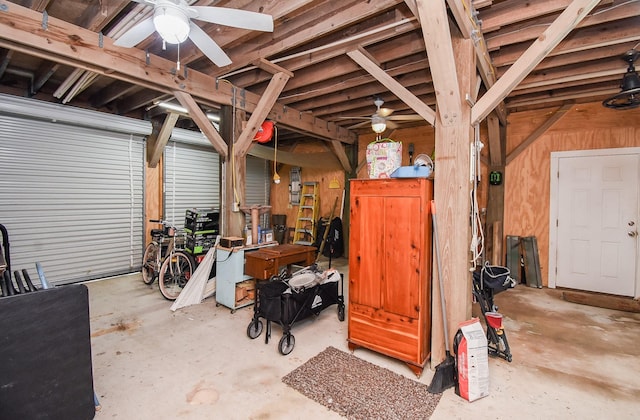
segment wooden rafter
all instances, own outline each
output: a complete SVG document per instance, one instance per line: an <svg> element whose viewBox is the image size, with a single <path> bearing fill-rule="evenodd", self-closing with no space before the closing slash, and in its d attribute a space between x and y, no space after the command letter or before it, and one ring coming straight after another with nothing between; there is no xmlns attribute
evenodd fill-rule
<svg viewBox="0 0 640 420"><path fill-rule="evenodd" d="M436 96L438 114L444 126L457 124L462 113L462 107L455 60L452 46L450 29L448 21L446 5L443 0L417 0L418 17L421 24Z"/></svg>
<svg viewBox="0 0 640 420"><path fill-rule="evenodd" d="M359 64L359 65L410 107L430 124L434 126L435 118L435 112L428 106L407 89L381 69L370 56L362 49L358 49L347 53L349 57Z"/></svg>
<svg viewBox="0 0 640 420"><path fill-rule="evenodd" d="M574 106L574 103L570 102L563 105L540 126L506 156L506 164L508 164L515 159L515 158L540 137L557 122Z"/></svg>
<svg viewBox="0 0 640 420"><path fill-rule="evenodd" d="M227 145L224 140L191 95L182 91L174 91L173 94L182 106L188 110L189 115L196 124L211 143L216 151L224 158L226 158L228 153L227 149Z"/></svg>
<svg viewBox="0 0 640 420"><path fill-rule="evenodd" d="M152 122L152 132L147 141L147 161L150 168L155 168L159 162L165 147L169 140L173 129L179 117L178 113L167 113L161 125L158 129L158 124Z"/></svg>
<svg viewBox="0 0 640 420"><path fill-rule="evenodd" d="M279 72L274 75L269 85L261 97L245 128L243 130L236 143L236 155L241 156L245 156L252 144L252 141L259 129L261 125L266 118L277 99L290 77L291 72Z"/></svg>
<svg viewBox="0 0 640 420"><path fill-rule="evenodd" d="M560 15L534 42L507 71L479 100L472 108L472 124L479 123L519 84L552 49L562 41L566 36L599 2L598 0L574 0Z"/></svg>
<svg viewBox="0 0 640 420"><path fill-rule="evenodd" d="M134 48L123 48L114 46L111 39L105 37L101 48L98 34L49 16L47 30L43 29L41 24L42 14L12 3L10 7L0 15L0 46L103 75L122 80L161 92L170 93L178 89L187 93L203 104L228 105L232 104L233 86L227 83L220 83L212 77L193 70L176 73L174 69L175 63L153 55L148 56L144 51ZM330 122L324 121L276 102L268 115L284 126L293 127L297 130L325 140L338 140L351 145L355 140L355 134ZM244 90L244 100L240 105L242 109L250 113L255 111L261 96Z"/></svg>

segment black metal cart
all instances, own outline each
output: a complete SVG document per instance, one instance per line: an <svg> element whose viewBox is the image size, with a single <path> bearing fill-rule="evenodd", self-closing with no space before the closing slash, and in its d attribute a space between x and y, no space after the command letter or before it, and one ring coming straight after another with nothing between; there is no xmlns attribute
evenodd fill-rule
<svg viewBox="0 0 640 420"><path fill-rule="evenodd" d="M278 349L282 355L290 354L295 345L295 338L291 333L292 326L297 322L319 313L328 307L337 304L338 319L343 322L345 318L345 308L343 290L343 275L335 270L319 271L317 266L313 265L297 272L290 276L283 272L267 281L257 282L256 287L256 297L254 305L254 315L247 329L247 335L252 339L259 337L263 330L262 318L266 319L266 330L265 343L268 343L271 333L271 322L277 322L283 328L283 335L279 342Z"/></svg>

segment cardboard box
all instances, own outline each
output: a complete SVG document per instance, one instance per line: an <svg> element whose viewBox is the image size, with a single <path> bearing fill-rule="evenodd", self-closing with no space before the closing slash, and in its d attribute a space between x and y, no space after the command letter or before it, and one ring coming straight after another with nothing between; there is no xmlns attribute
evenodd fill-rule
<svg viewBox="0 0 640 420"><path fill-rule="evenodd" d="M457 373L455 391L461 397L471 402L488 395L489 393L489 380L488 357L487 339L478 317L462 323L461 323L454 339L454 351L456 358Z"/></svg>
<svg viewBox="0 0 640 420"><path fill-rule="evenodd" d="M217 233L219 230L219 211L215 209L198 209L195 208L191 209L186 209L184 230L190 233Z"/></svg>

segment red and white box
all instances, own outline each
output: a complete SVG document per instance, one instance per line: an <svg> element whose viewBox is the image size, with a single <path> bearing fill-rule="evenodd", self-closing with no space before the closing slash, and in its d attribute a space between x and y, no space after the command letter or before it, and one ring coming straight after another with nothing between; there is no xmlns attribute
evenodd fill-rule
<svg viewBox="0 0 640 420"><path fill-rule="evenodd" d="M454 348L456 356L457 378L456 393L465 399L471 402L488 395L489 393L489 379L488 356L487 339L483 329L478 318L474 318L460 324L458 332L454 341Z"/></svg>

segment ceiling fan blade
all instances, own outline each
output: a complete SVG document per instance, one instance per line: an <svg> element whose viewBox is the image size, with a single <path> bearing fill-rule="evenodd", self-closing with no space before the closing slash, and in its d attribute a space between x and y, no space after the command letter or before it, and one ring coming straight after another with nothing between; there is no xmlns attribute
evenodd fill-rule
<svg viewBox="0 0 640 420"><path fill-rule="evenodd" d="M377 114L385 118L389 116L394 112L392 109L388 108L380 108L379 110L378 108Z"/></svg>
<svg viewBox="0 0 640 420"><path fill-rule="evenodd" d="M144 20L132 27L115 41L113 45L130 48L133 47L141 42L154 33L155 29L152 17L148 19Z"/></svg>
<svg viewBox="0 0 640 420"><path fill-rule="evenodd" d="M341 116L336 118L339 118L337 119L354 120L361 120L359 119L367 120L371 120L371 117L359 116Z"/></svg>
<svg viewBox="0 0 640 420"><path fill-rule="evenodd" d="M386 122L387 130L393 130L397 128L399 126L392 121L387 120Z"/></svg>
<svg viewBox="0 0 640 420"><path fill-rule="evenodd" d="M192 41L213 63L219 67L223 67L233 63L227 55L215 41L197 25L192 22L190 24L190 32L189 37Z"/></svg>
<svg viewBox="0 0 640 420"><path fill-rule="evenodd" d="M193 10L198 14L193 18L212 23L244 29L255 30L269 32L273 32L273 19L271 15L248 11L227 8L207 6L193 6L188 9Z"/></svg>
<svg viewBox="0 0 640 420"><path fill-rule="evenodd" d="M363 128L371 125L371 123L367 121L368 122L362 122L345 128L349 129L352 129Z"/></svg>
<svg viewBox="0 0 640 420"><path fill-rule="evenodd" d="M388 117L388 120L401 121L422 121L425 119L419 115L413 114L405 114L403 115L396 115Z"/></svg>

